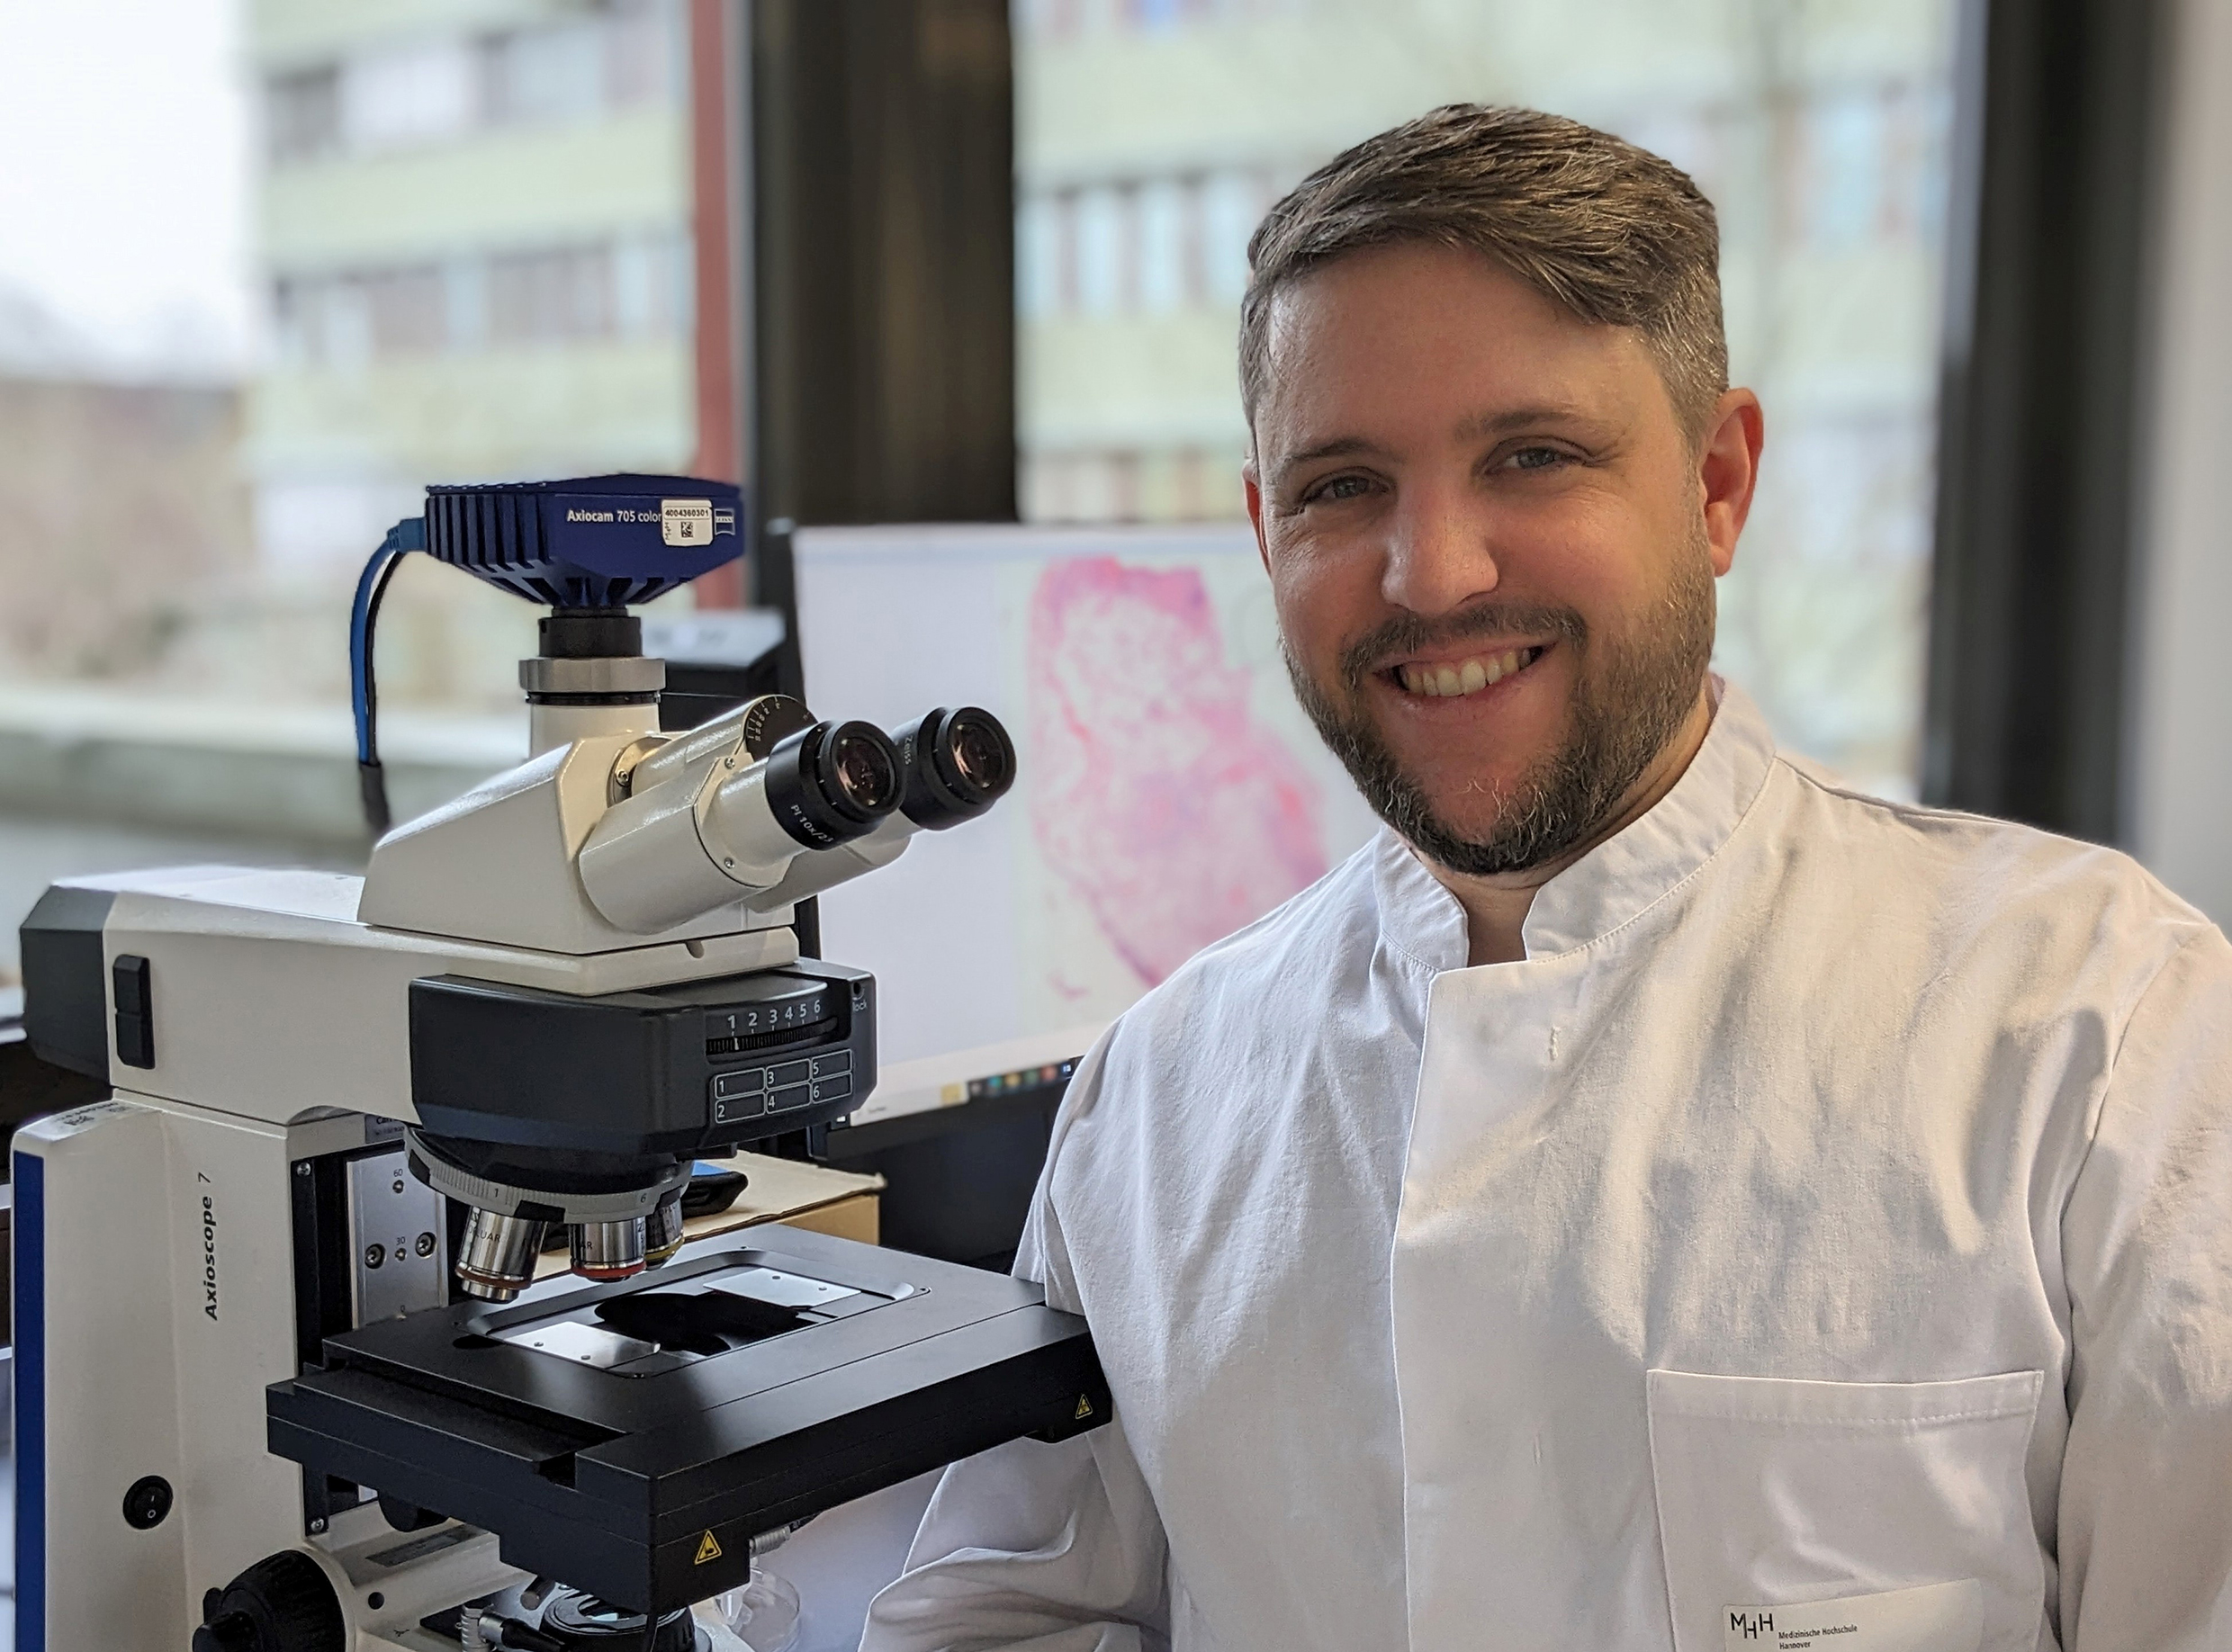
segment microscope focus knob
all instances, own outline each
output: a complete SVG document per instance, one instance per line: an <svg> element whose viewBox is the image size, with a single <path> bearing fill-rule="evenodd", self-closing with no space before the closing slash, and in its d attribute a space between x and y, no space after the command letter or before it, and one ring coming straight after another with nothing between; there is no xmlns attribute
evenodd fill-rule
<svg viewBox="0 0 2232 1652"><path fill-rule="evenodd" d="M232 1612L196 1629L192 1639L192 1652L256 1652L258 1645L256 1625L245 1612Z"/></svg>
<svg viewBox="0 0 2232 1652"><path fill-rule="evenodd" d="M347 1652L347 1636L340 1604L323 1570L305 1553L289 1549L260 1559L205 1603L204 1623L194 1632L191 1652Z"/></svg>

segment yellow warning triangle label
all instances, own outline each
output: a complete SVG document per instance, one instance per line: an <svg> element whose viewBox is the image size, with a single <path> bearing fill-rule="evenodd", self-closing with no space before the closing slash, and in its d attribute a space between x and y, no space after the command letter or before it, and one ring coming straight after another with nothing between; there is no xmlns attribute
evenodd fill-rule
<svg viewBox="0 0 2232 1652"><path fill-rule="evenodd" d="M694 1564L701 1566L721 1558L724 1552L713 1533L708 1528L704 1533L695 1554Z"/></svg>
<svg viewBox="0 0 2232 1652"><path fill-rule="evenodd" d="M1088 1396L1081 1395L1074 1415L1075 1419L1081 1420L1094 1415L1094 1407Z"/></svg>

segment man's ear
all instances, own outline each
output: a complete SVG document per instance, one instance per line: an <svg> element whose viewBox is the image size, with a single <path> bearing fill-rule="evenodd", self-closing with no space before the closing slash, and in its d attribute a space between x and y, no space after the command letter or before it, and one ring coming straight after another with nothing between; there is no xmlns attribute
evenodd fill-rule
<svg viewBox="0 0 2232 1652"><path fill-rule="evenodd" d="M1697 459L1706 529L1715 576L1728 573L1756 490L1759 462L1763 444L1763 412L1758 397L1748 389L1735 388L1724 393L1717 403Z"/></svg>
<svg viewBox="0 0 2232 1652"><path fill-rule="evenodd" d="M1263 519L1264 507L1257 462L1251 438L1249 455L1244 462L1241 471L1246 509L1258 547L1259 556L1268 576L1269 570L1268 551Z"/></svg>

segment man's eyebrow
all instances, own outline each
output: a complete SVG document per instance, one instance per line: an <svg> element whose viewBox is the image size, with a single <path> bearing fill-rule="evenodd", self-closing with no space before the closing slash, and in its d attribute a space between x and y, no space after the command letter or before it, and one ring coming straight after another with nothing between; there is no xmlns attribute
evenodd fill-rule
<svg viewBox="0 0 2232 1652"><path fill-rule="evenodd" d="M1282 456L1275 466L1273 480L1274 487L1298 468L1329 459L1364 455L1385 457L1387 451L1360 435L1347 435L1321 442Z"/></svg>
<svg viewBox="0 0 2232 1652"><path fill-rule="evenodd" d="M1603 420L1570 404L1545 403L1472 415L1458 423L1454 435L1462 442L1510 435L1526 429L1554 426L1580 426L1592 431L1610 434Z"/></svg>

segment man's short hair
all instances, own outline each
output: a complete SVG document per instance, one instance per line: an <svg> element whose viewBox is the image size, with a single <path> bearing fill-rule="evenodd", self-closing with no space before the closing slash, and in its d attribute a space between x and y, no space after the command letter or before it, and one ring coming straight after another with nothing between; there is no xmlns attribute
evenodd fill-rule
<svg viewBox="0 0 2232 1652"><path fill-rule="evenodd" d="M1454 103L1373 136L1318 169L1273 207L1249 240L1250 279L1241 309L1239 370L1244 407L1251 426L1266 386L1270 311L1282 288L1344 255L1379 246L1413 241L1473 250L1495 260L1522 283L1588 322L1635 328L1654 358L1680 423L1696 441L1728 382L1714 210L1688 175L1657 155L1573 120L1521 108Z"/></svg>

